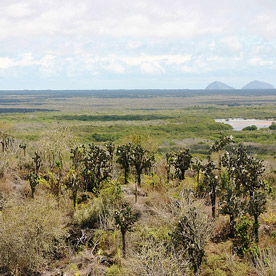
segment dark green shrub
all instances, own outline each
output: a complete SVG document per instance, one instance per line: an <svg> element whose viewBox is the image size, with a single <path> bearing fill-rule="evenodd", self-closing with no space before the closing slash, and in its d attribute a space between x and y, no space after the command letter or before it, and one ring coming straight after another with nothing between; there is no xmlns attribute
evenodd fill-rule
<svg viewBox="0 0 276 276"><path fill-rule="evenodd" d="M248 126L242 129L244 131L254 131L258 129L257 126L253 125L252 126Z"/></svg>
<svg viewBox="0 0 276 276"><path fill-rule="evenodd" d="M248 251L252 242L251 236L250 235L250 231L252 224L252 222L248 220L246 216L242 216L240 220L236 227L236 235L237 239L234 242L235 249L236 249L238 254L242 256L244 256Z"/></svg>
<svg viewBox="0 0 276 276"><path fill-rule="evenodd" d="M274 123L272 123L269 127L270 130L276 130L276 124Z"/></svg>

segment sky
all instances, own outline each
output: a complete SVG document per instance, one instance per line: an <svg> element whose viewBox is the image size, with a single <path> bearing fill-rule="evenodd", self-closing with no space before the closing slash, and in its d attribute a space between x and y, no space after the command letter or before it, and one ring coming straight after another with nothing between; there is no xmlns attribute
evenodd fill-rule
<svg viewBox="0 0 276 276"><path fill-rule="evenodd" d="M221 81L236 88L240 88L255 79L276 85L276 0L270 0L68 0L0 0L0 90L9 89L204 89L210 82Z"/></svg>

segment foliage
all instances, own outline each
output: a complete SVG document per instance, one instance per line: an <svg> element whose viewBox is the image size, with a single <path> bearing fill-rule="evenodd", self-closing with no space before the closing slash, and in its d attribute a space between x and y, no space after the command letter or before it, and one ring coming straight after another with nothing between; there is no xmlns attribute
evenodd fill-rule
<svg viewBox="0 0 276 276"><path fill-rule="evenodd" d="M38 199L28 201L24 200L12 200L5 203L0 220L0 266L4 272L8 272L17 275L30 275L30 273L39 271L52 257L56 257L64 250L63 245L67 231L65 226L66 222L66 217L62 211L57 208L57 203L52 198L36 198Z"/></svg>
<svg viewBox="0 0 276 276"><path fill-rule="evenodd" d="M119 210L115 211L114 217L116 226L120 229L122 236L123 255L125 258L126 254L126 241L125 239L126 233L133 230L133 226L134 224L138 219L138 214L133 212L130 206L124 204Z"/></svg>
<svg viewBox="0 0 276 276"><path fill-rule="evenodd" d="M79 209L75 211L74 216L74 222L82 228L97 228L105 230L112 229L114 226L114 213L116 209L120 206L122 199L123 195L120 186L117 182L107 182L101 190L99 196L89 200L86 204L79 205Z"/></svg>
<svg viewBox="0 0 276 276"><path fill-rule="evenodd" d="M224 149L226 145L231 144L229 143L234 142L232 134L231 136L222 136L220 139L215 141L210 147L210 151L213 152L218 152Z"/></svg>
<svg viewBox="0 0 276 276"><path fill-rule="evenodd" d="M258 129L256 125L251 125L253 126L248 126L242 129L244 131L254 131Z"/></svg>
<svg viewBox="0 0 276 276"><path fill-rule="evenodd" d="M128 178L130 170L131 156L130 156L132 149L133 145L130 143L122 145L121 145L117 147L116 155L118 156L117 160L116 162L121 165L121 166L124 170L125 185L126 184L128 184Z"/></svg>
<svg viewBox="0 0 276 276"><path fill-rule="evenodd" d="M123 274L119 266L117 265L113 265L108 268L106 270L104 274L104 276L118 276L122 275L123 276Z"/></svg>
<svg viewBox="0 0 276 276"><path fill-rule="evenodd" d="M276 275L276 253L275 248L264 248L260 249L259 247L259 254L255 255L253 262L255 270L258 276L272 276Z"/></svg>
<svg viewBox="0 0 276 276"><path fill-rule="evenodd" d="M168 153L166 153L166 164L167 178L167 182L169 183L171 175L171 168L174 164L174 160L175 154L172 152Z"/></svg>
<svg viewBox="0 0 276 276"><path fill-rule="evenodd" d="M185 259L183 259L183 253L180 251L175 249L172 245L168 245L166 242L162 241L157 242L157 241L151 238L141 241L139 246L134 254L133 259L129 261L128 267L128 271L127 275L136 276L144 275L147 276L167 276L165 275L178 276L187 275L189 272L189 262Z"/></svg>
<svg viewBox="0 0 276 276"><path fill-rule="evenodd" d="M210 233L210 223L208 222L208 218L201 213L194 207L189 208L185 215L180 219L177 225L172 234L173 243L176 247L181 249L190 263L196 276L199 271L199 269L203 261L204 261L205 253L204 247L206 246Z"/></svg>
<svg viewBox="0 0 276 276"><path fill-rule="evenodd" d="M250 228L252 225L253 224L249 221L248 220L246 216L242 216L239 222L236 227L236 233L237 239L235 243L235 248L240 255L242 256L246 254L252 242L250 235Z"/></svg>
<svg viewBox="0 0 276 276"><path fill-rule="evenodd" d="M85 145L79 146L71 150L72 155L71 156L74 168L78 171L79 180L82 184L84 190L89 192L98 193L98 191L102 182L110 177L110 174L112 170L112 164L114 147L110 144L106 150L94 144L89 144L87 149Z"/></svg>
<svg viewBox="0 0 276 276"><path fill-rule="evenodd" d="M264 172L264 166L262 161L250 156L242 145L238 145L238 147L233 149L232 153L225 152L227 153L224 156L222 161L227 171L230 178L231 184L233 188L227 192L228 196L228 206L225 206L224 210L229 212L230 218L230 227L231 227L235 218L235 210L238 206L236 196L240 197L243 196L243 205L249 213L251 215L254 217L254 229L255 241L258 243L259 240L258 235L259 224L258 219L261 213L265 212L266 195L265 184L261 177ZM229 229L232 236L233 234L233 229Z"/></svg>
<svg viewBox="0 0 276 276"><path fill-rule="evenodd" d="M36 173L30 173L29 175L28 173L27 179L29 180L31 191L31 197L34 198L34 195L36 187L39 183L40 179L40 176Z"/></svg>
<svg viewBox="0 0 276 276"><path fill-rule="evenodd" d="M245 194L249 192L251 194L255 190L264 187L263 181L260 178L264 172L264 166L262 161L250 156L245 149L240 143L237 148L233 148L233 153L226 152L222 160L223 163L236 190L239 194L241 193Z"/></svg>
<svg viewBox="0 0 276 276"><path fill-rule="evenodd" d="M3 114L3 119L16 123L19 127L6 134L13 139L9 147L2 155L1 165L5 170L1 171L0 220L6 211L4 187L9 187L8 198L19 192L22 197L22 206L38 200L42 193L45 200L51 199L53 193L60 200L57 212L61 212L71 197L77 209L68 208L69 212L64 214L64 218L74 219L71 224L75 234L90 232L93 238L82 247L75 257L89 253L88 259L76 266L79 274L85 274L82 269L92 256L100 267L99 273L103 272L103 263L114 264L106 271L107 275L189 275L191 270L196 271L194 260L201 262L201 255L195 250L197 242L175 243L176 229L181 230L184 236L189 236L187 228L193 220L189 213L194 207L201 220L208 224L213 219L201 212L209 213L210 206L206 206L206 198L211 197L213 208L219 203L219 214L230 216L230 239L225 235L219 235L230 244L234 243L238 250L249 253L257 248L251 240L247 250L247 233L251 239L258 237L259 226L262 222L260 241L261 246L270 245L275 241L274 197L267 198L269 191L264 181L264 177L270 182L270 192L275 184L275 180L264 175L264 164L271 172L275 167L274 156L276 152L274 145L275 133L266 129L254 131L233 131L230 126L214 122L213 118L226 118L234 115L246 118L271 118L276 116L275 107L255 105L238 107L226 105L233 104L235 100L219 99L219 105L201 105L208 97L198 100L198 106L188 107L180 103L181 97L174 99L176 106L169 105L167 97L157 104L164 110L157 112L152 104L152 98L136 100L143 103L143 109L136 110L131 101L119 98L120 105L124 104L124 110L115 110L109 99L104 99L105 103L100 108L96 107L100 99L85 97L83 108L89 108L88 101L93 100L93 111L75 111L73 105L69 105L72 113L59 112L54 115L48 113L24 114ZM129 202L133 193L131 185L121 188L118 180L119 166L125 171L125 180L131 172L135 173L138 181L137 170L130 157L137 160L132 149L139 146L145 151L141 155L150 159L150 165L141 169L140 180L144 181L141 191L145 196L134 208L141 212L141 219L133 234L127 237L128 260L121 260L118 245L119 230L115 230L114 212L122 209L123 197L125 193L125 202ZM208 261L206 265L202 261L203 275L251 275L248 259L232 255L221 240L213 239L203 250ZM174 181L183 173L175 167L176 153L181 153L187 147L195 162L190 162L194 173L188 172L184 181ZM26 175L36 188L41 177L49 189L41 189L34 200L26 196ZM222 229L223 233L227 233L228 217L218 217L214 223L217 229ZM199 222L192 232L197 236L209 236L211 227L203 233ZM30 161L33 153L38 149L41 163L35 161L33 169ZM56 116L72 116L68 119L62 118L53 131L47 131L55 124ZM239 222L239 218L244 215L253 222L248 226ZM195 194L196 186L204 186L207 193ZM231 145L231 133L237 142L251 142L235 146ZM265 256L262 269L270 269L269 258ZM128 145L129 156L122 156L122 147ZM115 141L121 153L115 150L114 144L101 143L106 141ZM59 255L53 250L48 258L59 259ZM72 262L71 257L62 259L59 264ZM83 145L75 146L75 136ZM118 166L114 165L114 154L117 155ZM205 158L211 153L213 163ZM260 161L256 156L266 158L266 162ZM31 275L31 271L25 270L23 275ZM64 243L55 240L55 247ZM10 230L10 237L18 232ZM68 148L72 148L70 161ZM45 129L45 134L40 133L41 128ZM25 236L32 232L24 230ZM190 106L190 97L185 99ZM98 143L88 145L92 140ZM3 267L0 273L6 273ZM223 149L228 150L224 156ZM66 237L71 240L74 235ZM20 273L12 270L12 274ZM66 184L67 189L61 188ZM43 262L43 269L47 268ZM41 265L38 269L42 273ZM157 151L157 142L160 146ZM262 255L255 254L256 258Z"/></svg>
<svg viewBox="0 0 276 276"><path fill-rule="evenodd" d="M173 162L176 171L176 175L179 179L180 180L184 180L185 178L185 171L189 169L191 165L192 157L191 153L190 153L189 149L186 149L179 152L175 153L174 164Z"/></svg>
<svg viewBox="0 0 276 276"><path fill-rule="evenodd" d="M153 154L152 154L147 150L144 148L139 144L132 147L131 146L130 159L130 163L135 169L137 178L138 186L139 187L141 187L141 174L144 172L142 171L148 172L152 166L155 159Z"/></svg>
<svg viewBox="0 0 276 276"><path fill-rule="evenodd" d="M60 162L61 167L63 167L65 159L69 156L69 149L75 145L75 139L72 132L66 127L61 127L59 128L55 128L51 130L43 132L43 138L39 141L39 147L42 154L41 154L45 164L46 164L51 168L55 168L56 162Z"/></svg>
<svg viewBox="0 0 276 276"><path fill-rule="evenodd" d="M77 204L78 197L78 193L81 188L81 184L79 175L78 174L75 170L71 169L68 173L68 174L65 179L65 185L66 185L68 189L70 189L72 193L72 198L74 210L76 208Z"/></svg>
<svg viewBox="0 0 276 276"><path fill-rule="evenodd" d="M194 159L196 160L192 162L192 168L196 175L195 175L196 177L198 187L200 184L200 174L203 169L204 168L201 160L197 159Z"/></svg>
<svg viewBox="0 0 276 276"><path fill-rule="evenodd" d="M253 224L255 239L256 243L260 242L259 241L259 235L258 231L259 227L259 216L266 211L266 195L264 191L257 190L259 191L254 191L252 196L250 196L248 204L248 213L252 216L254 217L254 224Z"/></svg>
<svg viewBox="0 0 276 276"><path fill-rule="evenodd" d="M211 198L212 208L212 217L215 218L216 202L217 192L217 188L219 184L219 179L217 175L215 174L214 170L216 169L215 166L215 165L210 156L208 158L208 162L203 168L203 176L204 174L203 184L206 188L207 192L209 192Z"/></svg>
<svg viewBox="0 0 276 276"><path fill-rule="evenodd" d="M106 180L110 176L111 168L112 170L110 163L112 161L113 155L109 155L111 154L100 147L93 144L89 144L89 148L84 158L84 170L82 171L83 179L85 183L86 190L92 192L97 192L98 189L102 181Z"/></svg>
<svg viewBox="0 0 276 276"><path fill-rule="evenodd" d="M269 127L270 130L276 130L276 124L274 123L272 123Z"/></svg>
<svg viewBox="0 0 276 276"><path fill-rule="evenodd" d="M241 198L237 197L236 193L231 185L228 185L224 191L221 200L219 213L223 215L229 215L230 221L230 230L229 235L232 239L234 236L234 231L236 223L236 219L245 211L245 203Z"/></svg>

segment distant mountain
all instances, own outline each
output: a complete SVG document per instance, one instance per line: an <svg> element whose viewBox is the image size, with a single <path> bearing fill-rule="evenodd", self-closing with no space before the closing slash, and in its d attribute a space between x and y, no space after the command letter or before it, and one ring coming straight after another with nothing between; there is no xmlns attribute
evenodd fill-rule
<svg viewBox="0 0 276 276"><path fill-rule="evenodd" d="M274 89L276 88L272 85L268 83L259 81L257 80L255 80L251 82L244 86L242 89Z"/></svg>
<svg viewBox="0 0 276 276"><path fill-rule="evenodd" d="M206 88L206 90L231 90L236 89L224 83L217 81L214 82L210 83Z"/></svg>

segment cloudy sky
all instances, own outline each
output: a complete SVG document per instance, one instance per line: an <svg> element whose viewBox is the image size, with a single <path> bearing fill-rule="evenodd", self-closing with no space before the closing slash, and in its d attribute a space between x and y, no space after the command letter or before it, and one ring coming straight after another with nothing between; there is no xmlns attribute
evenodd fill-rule
<svg viewBox="0 0 276 276"><path fill-rule="evenodd" d="M238 88L255 79L276 84L276 0L124 0L0 0L0 89L62 89L177 88L204 88L211 82L217 80Z"/></svg>

